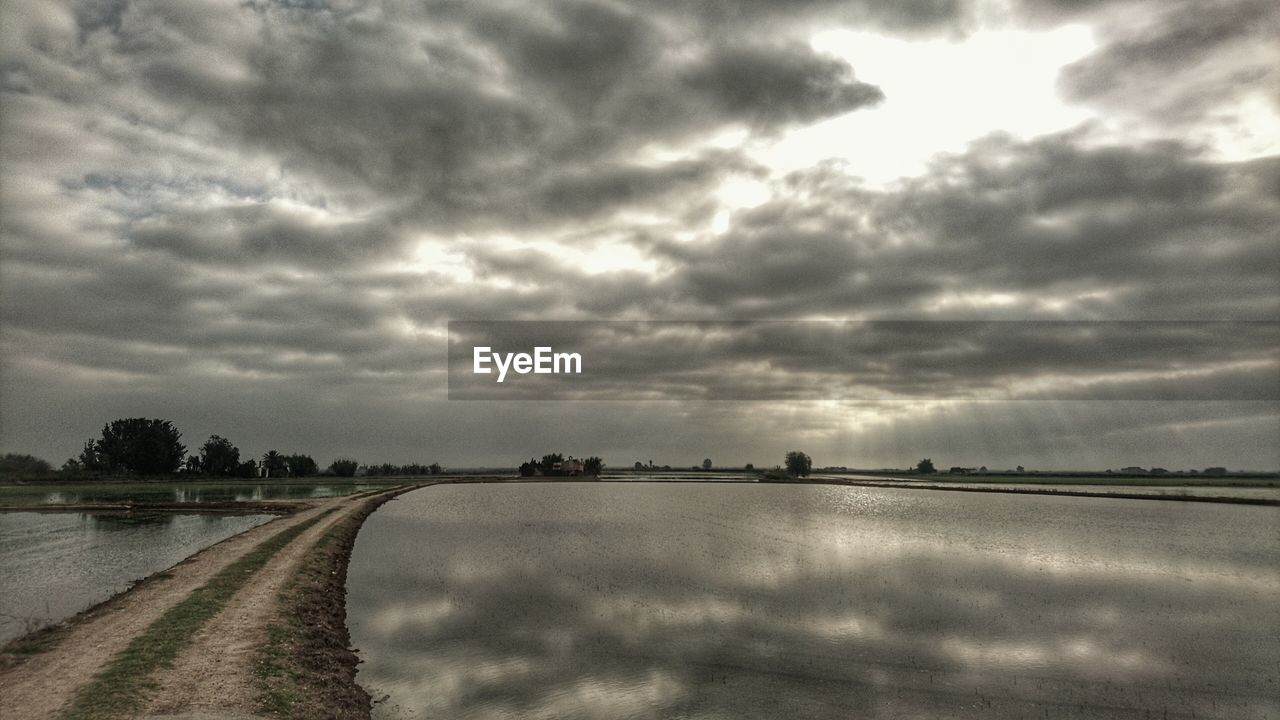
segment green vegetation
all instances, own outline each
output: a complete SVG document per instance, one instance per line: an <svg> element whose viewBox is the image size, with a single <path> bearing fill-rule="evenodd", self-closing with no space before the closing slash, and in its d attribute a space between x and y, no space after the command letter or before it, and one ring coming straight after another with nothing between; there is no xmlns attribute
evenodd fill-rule
<svg viewBox="0 0 1280 720"><path fill-rule="evenodd" d="M80 467L91 472L110 472L134 475L156 475L176 472L183 463L186 448L181 442L182 434L169 420L138 418L117 419L103 426L101 438L86 442L78 462Z"/></svg>
<svg viewBox="0 0 1280 720"><path fill-rule="evenodd" d="M319 468L316 462L311 456L302 454L292 454L285 457L286 468L288 476L293 477L309 477L319 474Z"/></svg>
<svg viewBox="0 0 1280 720"><path fill-rule="evenodd" d="M259 692L260 709L273 717L292 718L368 718L370 697L354 680L359 659L350 647L350 638L345 625L345 595L347 562L359 528L370 513L397 492L370 499L358 510L326 532L279 594L279 621L268 627L268 642L256 653L252 669Z"/></svg>
<svg viewBox="0 0 1280 720"><path fill-rule="evenodd" d="M42 475L52 471L51 465L46 461L31 455L10 453L0 456L0 474L11 475Z"/></svg>
<svg viewBox="0 0 1280 720"><path fill-rule="evenodd" d="M119 653L84 687L77 692L65 717L77 720L129 716L142 708L155 686L150 674L163 667L171 666L180 651L190 643L195 633L224 606L239 589L278 551L322 518L328 512L279 532L225 568L154 622Z"/></svg>
<svg viewBox="0 0 1280 720"><path fill-rule="evenodd" d="M364 475L372 477L380 476L385 477L417 477L442 474L444 468L438 463L433 463L426 465L419 463L413 463L402 465L397 465L390 463L385 463L378 465L369 465L364 468Z"/></svg>
<svg viewBox="0 0 1280 720"><path fill-rule="evenodd" d="M359 463L355 460L346 458L340 458L333 461L329 467L329 470L339 477L353 477L359 467Z"/></svg>
<svg viewBox="0 0 1280 720"><path fill-rule="evenodd" d="M523 477L532 477L536 476L553 477L581 476L598 477L606 466L604 462L599 456L594 456L584 459L576 459L572 456L566 457L562 454L557 452L544 455L541 459L533 458L519 466L518 473Z"/></svg>
<svg viewBox="0 0 1280 720"><path fill-rule="evenodd" d="M921 474L932 474L936 472L934 464L930 458L924 458L917 463L916 467L916 471Z"/></svg>
<svg viewBox="0 0 1280 720"><path fill-rule="evenodd" d="M308 614L302 606L307 603L307 593L324 586L333 572L330 549L342 528L335 528L324 535L280 593L282 622L269 626L267 643L259 650L252 670L260 692L260 704L275 716L286 718L296 717L295 711L309 696L304 675L297 666L301 648L308 644L309 629L305 618Z"/></svg>
<svg viewBox="0 0 1280 720"><path fill-rule="evenodd" d="M788 451L785 457L785 466L788 473L794 477L799 478L809 476L812 469L812 460L810 456L800 451Z"/></svg>
<svg viewBox="0 0 1280 720"><path fill-rule="evenodd" d="M199 460L199 470L207 475L218 476L234 476L241 466L239 449L227 439L217 435L212 435L201 448Z"/></svg>

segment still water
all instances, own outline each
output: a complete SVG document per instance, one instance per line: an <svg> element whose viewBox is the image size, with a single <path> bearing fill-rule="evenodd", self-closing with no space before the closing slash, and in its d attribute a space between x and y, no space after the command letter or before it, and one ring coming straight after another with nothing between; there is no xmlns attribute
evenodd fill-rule
<svg viewBox="0 0 1280 720"><path fill-rule="evenodd" d="M38 625L63 619L128 588L131 582L167 568L210 545L273 519L273 515L155 514L118 516L66 513L0 512L0 643L16 637Z"/></svg>
<svg viewBox="0 0 1280 720"><path fill-rule="evenodd" d="M232 502L325 498L348 495L382 486L374 484L350 483L251 482L229 483L191 481L187 482L76 483L13 485L0 486L0 504L15 505L54 505L134 502L171 503Z"/></svg>
<svg viewBox="0 0 1280 720"><path fill-rule="evenodd" d="M1268 507L804 485L557 484L441 486L419 490L392 501L369 518L358 537L348 577L348 623L363 660L357 679L376 699L375 718L952 718L1278 718L1280 708L1280 509Z"/></svg>

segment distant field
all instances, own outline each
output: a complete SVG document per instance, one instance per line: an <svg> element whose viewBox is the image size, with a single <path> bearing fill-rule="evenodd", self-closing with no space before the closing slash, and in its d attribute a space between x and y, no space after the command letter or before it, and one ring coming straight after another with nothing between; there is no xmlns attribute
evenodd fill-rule
<svg viewBox="0 0 1280 720"><path fill-rule="evenodd" d="M862 472L814 473L819 475L883 477L901 480L941 483L952 482L963 483L1077 485L1148 486L1247 487L1280 487L1280 476L1214 476L1192 475L1154 475L1137 476L1113 474L1083 475L954 475L939 473L930 475Z"/></svg>

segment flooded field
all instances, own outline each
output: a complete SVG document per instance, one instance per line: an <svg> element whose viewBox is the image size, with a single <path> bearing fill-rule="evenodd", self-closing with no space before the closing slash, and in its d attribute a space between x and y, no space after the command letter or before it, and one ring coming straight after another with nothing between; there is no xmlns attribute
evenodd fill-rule
<svg viewBox="0 0 1280 720"><path fill-rule="evenodd" d="M1024 483L993 480L972 481L956 480L935 481L852 475L841 479L898 485L905 487L933 487L1040 492L1049 491L1077 493L1143 495L1188 497L1244 498L1253 499L1280 500L1280 486L1270 487L1243 487L1207 484L1203 485L1112 484L1092 483Z"/></svg>
<svg viewBox="0 0 1280 720"><path fill-rule="evenodd" d="M208 546L272 519L272 515L154 514L123 516L97 516L85 513L53 513L14 512L0 514L0 626L0 643L48 622L61 620L128 588L131 582L165 569Z"/></svg>
<svg viewBox="0 0 1280 720"><path fill-rule="evenodd" d="M393 501L369 518L358 539L349 572L348 624L363 659L358 679L377 700L375 717L716 718L836 717L1087 718L1280 718L1280 567L1280 510L1270 507L806 485L558 484L442 486L417 491Z"/></svg>
<svg viewBox="0 0 1280 720"><path fill-rule="evenodd" d="M337 482L303 482L263 481L221 482L189 481L191 482L79 483L0 485L0 505L44 505L134 502L183 503L303 499L343 496L383 486L375 483Z"/></svg>

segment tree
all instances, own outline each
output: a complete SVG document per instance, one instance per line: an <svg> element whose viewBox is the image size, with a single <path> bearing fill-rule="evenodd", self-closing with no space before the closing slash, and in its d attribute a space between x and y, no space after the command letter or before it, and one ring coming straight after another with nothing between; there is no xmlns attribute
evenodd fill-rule
<svg viewBox="0 0 1280 720"><path fill-rule="evenodd" d="M812 466L812 459L805 453L798 451L788 451L785 457L785 466L788 472L795 477L807 477L810 473Z"/></svg>
<svg viewBox="0 0 1280 720"><path fill-rule="evenodd" d="M0 458L0 474L21 474L25 475L51 473L52 467L47 461L28 454L7 453Z"/></svg>
<svg viewBox="0 0 1280 720"><path fill-rule="evenodd" d="M437 475L441 474L443 469L441 465L437 462L433 462L428 466L429 474L433 475Z"/></svg>
<svg viewBox="0 0 1280 720"><path fill-rule="evenodd" d="M318 464L311 456L300 454L293 454L285 457L285 462L289 476L294 477L310 477L318 474L319 470Z"/></svg>
<svg viewBox="0 0 1280 720"><path fill-rule="evenodd" d="M251 458L240 464L237 469L236 476L242 478L257 478L258 470L257 462Z"/></svg>
<svg viewBox="0 0 1280 720"><path fill-rule="evenodd" d="M521 477L530 477L535 476L539 473L540 467L536 458L531 458L530 461L523 463L519 466L519 473Z"/></svg>
<svg viewBox="0 0 1280 720"><path fill-rule="evenodd" d="M85 442L77 461L78 468L88 472L101 472L105 470L104 464L98 454L96 441L90 439Z"/></svg>
<svg viewBox="0 0 1280 720"><path fill-rule="evenodd" d="M544 473L552 471L557 463L561 463L565 460L561 453L551 453L543 456L539 464L539 466Z"/></svg>
<svg viewBox="0 0 1280 720"><path fill-rule="evenodd" d="M596 456L592 456L584 460L584 467L583 474L589 476L598 477L601 473L605 465L602 459Z"/></svg>
<svg viewBox="0 0 1280 720"><path fill-rule="evenodd" d="M336 475L342 477L353 477L359 466L357 461L350 459L343 458L334 460L331 464L329 468Z"/></svg>
<svg viewBox="0 0 1280 720"><path fill-rule="evenodd" d="M201 472L201 465L200 458L194 455L191 455L186 458L183 469L184 473L192 474Z"/></svg>
<svg viewBox="0 0 1280 720"><path fill-rule="evenodd" d="M207 441L201 447L199 460L200 470L206 474L216 476L232 476L238 472L240 465L240 450L227 439L217 435L211 435Z"/></svg>
<svg viewBox="0 0 1280 720"><path fill-rule="evenodd" d="M635 461L634 466L634 470L639 471L646 469L644 465L641 461Z"/></svg>
<svg viewBox="0 0 1280 720"><path fill-rule="evenodd" d="M749 462L745 464L744 469L748 471L753 471L754 469L754 464Z"/></svg>
<svg viewBox="0 0 1280 720"><path fill-rule="evenodd" d="M916 468L919 473L924 474L932 474L936 472L936 468L930 458L925 458L918 462Z"/></svg>
<svg viewBox="0 0 1280 720"><path fill-rule="evenodd" d="M263 470L266 477L279 477L288 475L288 467L285 456L274 450L266 452L262 457L260 467Z"/></svg>
<svg viewBox="0 0 1280 720"><path fill-rule="evenodd" d="M711 458L705 458L702 462L702 469L709 471L712 467L713 464Z"/></svg>
<svg viewBox="0 0 1280 720"><path fill-rule="evenodd" d="M176 472L186 455L186 448L181 442L181 432L168 420L139 418L117 419L103 428L102 437L94 443L98 462L109 471L140 475L149 475Z"/></svg>

